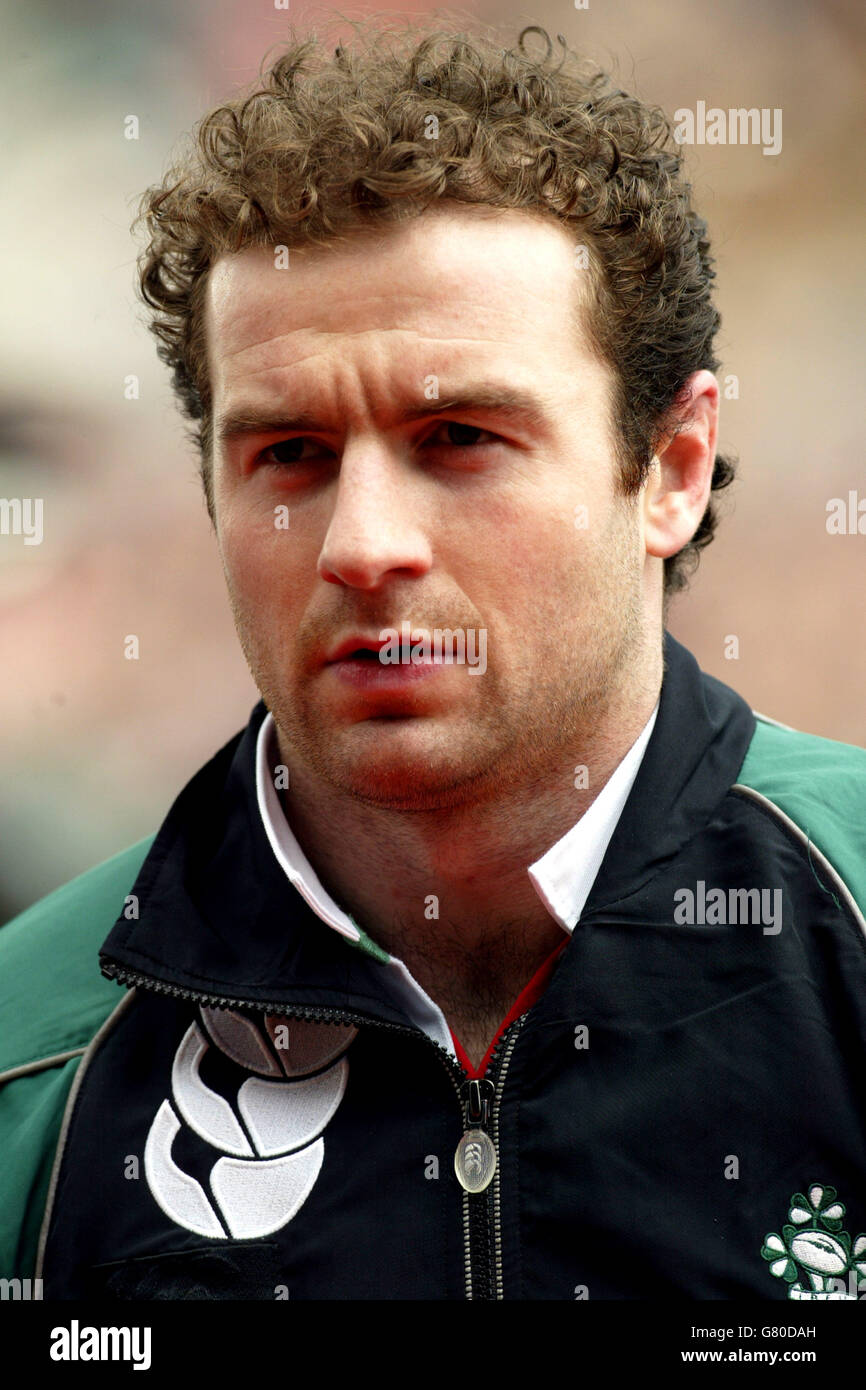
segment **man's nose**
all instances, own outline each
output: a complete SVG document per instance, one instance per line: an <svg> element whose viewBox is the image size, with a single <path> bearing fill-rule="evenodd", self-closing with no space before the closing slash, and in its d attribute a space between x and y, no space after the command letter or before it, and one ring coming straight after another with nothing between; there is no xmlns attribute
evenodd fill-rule
<svg viewBox="0 0 866 1390"><path fill-rule="evenodd" d="M318 561L318 573L325 581L365 589L375 589L393 572L421 576L432 567L432 550L424 522L423 478L411 473L408 463L388 450L381 441L366 440L348 441L342 454L333 510Z"/></svg>

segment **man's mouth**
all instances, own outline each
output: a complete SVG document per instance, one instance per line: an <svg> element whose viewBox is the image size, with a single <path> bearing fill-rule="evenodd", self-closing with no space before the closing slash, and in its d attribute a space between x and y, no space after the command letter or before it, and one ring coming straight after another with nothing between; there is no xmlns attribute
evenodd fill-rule
<svg viewBox="0 0 866 1390"><path fill-rule="evenodd" d="M344 661L378 661L381 648L385 645L385 640L363 634L354 634L343 640L334 648L326 659L326 665Z"/></svg>
<svg viewBox="0 0 866 1390"><path fill-rule="evenodd" d="M322 664L325 670L331 670L335 679L347 688L379 700L403 699L407 690L425 681L442 675L444 662L441 654L430 652L421 659L401 644L395 653L393 636L356 632L348 634L334 645ZM412 635L417 638L424 631L412 629Z"/></svg>

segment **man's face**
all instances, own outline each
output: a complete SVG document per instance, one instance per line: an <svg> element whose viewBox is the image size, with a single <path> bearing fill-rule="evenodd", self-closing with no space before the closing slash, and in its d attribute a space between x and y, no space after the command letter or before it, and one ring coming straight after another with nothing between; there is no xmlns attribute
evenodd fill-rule
<svg viewBox="0 0 866 1390"><path fill-rule="evenodd" d="M603 713L627 700L646 630L641 502L620 497L609 412L612 372L575 333L573 304L591 293L565 229L524 213L441 205L403 226L338 245L291 251L286 269L269 249L253 248L222 258L211 271L206 310L215 435L213 466L215 526L239 636L256 683L277 724L283 758L333 789L381 806L431 808L496 797L500 790L555 776L571 786L574 765ZM341 639L400 631L405 622L416 636L463 630L470 664L384 665L375 657L328 662ZM273 422L220 440L221 426L230 418L259 414Z"/></svg>

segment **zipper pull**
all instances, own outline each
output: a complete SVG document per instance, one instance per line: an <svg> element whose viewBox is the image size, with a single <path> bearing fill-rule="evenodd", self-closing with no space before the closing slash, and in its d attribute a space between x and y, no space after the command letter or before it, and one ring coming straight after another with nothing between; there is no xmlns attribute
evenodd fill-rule
<svg viewBox="0 0 866 1390"><path fill-rule="evenodd" d="M462 1089L466 1096L466 1130L457 1147L454 1160L455 1174L465 1191L474 1194L484 1191L492 1180L496 1170L497 1156L495 1147L487 1131L495 1088L490 1079L469 1079Z"/></svg>

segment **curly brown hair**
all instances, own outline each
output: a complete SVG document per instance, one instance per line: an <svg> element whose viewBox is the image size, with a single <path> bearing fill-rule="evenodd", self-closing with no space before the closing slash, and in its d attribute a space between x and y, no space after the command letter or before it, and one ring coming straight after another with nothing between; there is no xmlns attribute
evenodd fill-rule
<svg viewBox="0 0 866 1390"><path fill-rule="evenodd" d="M588 329L594 346L614 370L613 422L622 492L636 494L661 442L680 426L686 379L699 368L718 369L712 343L721 319L710 298L714 273L705 223L691 207L691 192L666 114L615 87L612 77L571 52L558 34L561 57L544 29L531 25L520 33L516 48L503 49L494 36L417 28L383 30L358 21L354 48L325 46L315 34L291 38L256 86L203 116L188 148L159 184L145 191L134 226L145 220L150 241L139 258L139 293L153 312L150 323L184 415L198 424L190 436L197 447L209 516L214 519L211 473L212 423L203 312L207 273L219 256L251 246L321 244L343 239L363 228L406 220L440 199L539 212L575 229L586 250L594 291ZM684 587L717 526L713 497L687 547L663 563L665 600ZM715 456L712 492L728 487L736 471L730 458ZM539 35L548 52L534 57L524 42L529 34Z"/></svg>

